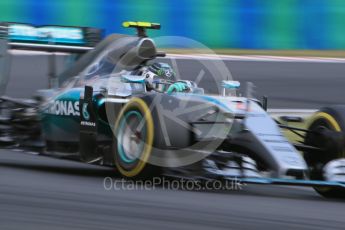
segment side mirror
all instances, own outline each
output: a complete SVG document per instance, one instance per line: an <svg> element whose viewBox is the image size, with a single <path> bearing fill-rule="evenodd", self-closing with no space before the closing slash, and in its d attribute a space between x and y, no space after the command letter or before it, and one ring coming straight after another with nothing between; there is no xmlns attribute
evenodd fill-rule
<svg viewBox="0 0 345 230"><path fill-rule="evenodd" d="M224 80L221 82L222 89L223 87L223 91L222 95L225 96L226 96L227 92L227 90L235 90L239 88L240 86L240 82L236 81Z"/></svg>

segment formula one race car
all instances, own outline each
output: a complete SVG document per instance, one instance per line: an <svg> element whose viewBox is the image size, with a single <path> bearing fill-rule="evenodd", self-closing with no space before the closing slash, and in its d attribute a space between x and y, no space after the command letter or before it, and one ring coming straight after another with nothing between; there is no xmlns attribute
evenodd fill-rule
<svg viewBox="0 0 345 230"><path fill-rule="evenodd" d="M141 178L156 175L210 180L215 178L225 180L239 179L247 183L313 186L320 194L329 197L341 197L345 195L345 163L344 154L345 107L341 106L322 109L313 116L307 129L294 128L279 123L266 112L267 100L260 101L249 97L240 97L229 94L240 86L239 82L226 80L219 82L225 90L219 95L208 95L195 84L189 84L186 92L167 92L147 89L144 77L135 71L165 54L157 51L155 44L146 34L146 29L160 29L160 24L136 22L126 22L123 26L136 28L139 36L111 35L82 57L69 69L62 74L66 80L61 88L41 91L42 99L37 108L40 115L41 134L37 135L44 140L46 153L67 157L73 156L85 162L110 166L114 166L125 178ZM281 129L287 129L300 135L304 132L303 141L299 143L291 143L283 135ZM15 110L18 119L18 111L24 111L20 120L24 121L26 108L30 108L33 104L22 104L4 97L2 103L19 104L22 110ZM299 120L295 117L283 117L285 121ZM156 84L165 86L172 83L163 81Z"/></svg>

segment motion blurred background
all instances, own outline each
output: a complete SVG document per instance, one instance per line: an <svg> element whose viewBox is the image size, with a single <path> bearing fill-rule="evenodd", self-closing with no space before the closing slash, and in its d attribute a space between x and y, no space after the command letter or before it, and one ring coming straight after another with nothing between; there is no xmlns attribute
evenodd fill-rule
<svg viewBox="0 0 345 230"><path fill-rule="evenodd" d="M113 33L134 34L133 30L127 30L121 26L123 21L145 21L161 23L163 29L149 32L150 37L165 36L181 36L193 39L214 50L217 54L242 55L239 59L227 56L221 57L231 72L234 79L242 82L251 81L257 86L257 98L265 95L270 97L270 105L274 107L301 108L317 108L326 104L343 103L343 89L345 66L345 0L193 0L177 0L173 1L151 0L40 0L0 0L0 21L27 23L37 26L44 25L60 25L93 27L104 29L104 36ZM28 54L18 53L13 55L9 77L5 94L14 97L30 97L39 89L50 87L48 75L58 75L71 64L70 60L60 55L55 58L55 74L50 73L48 53L38 53L28 61ZM181 73L192 78L200 71L196 61L177 60ZM182 50L175 47L162 47L169 53L193 54L193 50ZM280 56L274 59L269 58L273 55ZM332 57L329 59L319 59L319 57ZM297 56L304 56L303 59L296 59ZM327 99L320 92L328 94ZM203 81L205 86L209 85L207 81ZM290 94L292 88L295 94Z"/></svg>
<svg viewBox="0 0 345 230"><path fill-rule="evenodd" d="M150 31L150 36L184 36L198 41L220 53L230 54L221 57L235 80L254 82L257 99L267 95L269 108L288 109L317 109L325 105L344 104L345 42L345 0L135 0L0 0L0 21L26 23L37 25L62 25L94 27L104 29L106 35L112 33L134 33L121 27L123 21L145 21L162 23L161 31ZM345 229L344 202L322 199L310 188L260 186L248 186L242 191L224 191L194 192L157 189L153 191L144 190L116 190L106 191L103 186L104 177L114 177L113 169L50 158L1 149L0 154L0 229L64 229L223 229ZM36 91L50 86L49 78L55 77L54 70L59 74L65 68L69 57L65 54L23 51L10 53L12 61L8 77L0 67L0 84L6 85L5 95L20 98L30 98ZM183 57L176 60L182 76L197 77L200 72L200 64L193 58ZM201 86L210 88L209 75L205 74L206 83ZM272 58L253 56L253 54L280 56ZM318 58L314 56L328 56L333 58ZM233 58L234 54L245 54ZM313 57L292 57L296 55ZM51 63L55 60L53 72Z"/></svg>
<svg viewBox="0 0 345 230"><path fill-rule="evenodd" d="M164 29L164 35L183 36L194 39L212 48L265 49L345 49L345 1L341 0L219 0L177 0L173 1L151 0L138 1L134 0L44 0L40 1L34 0L0 0L0 21L9 21L31 23L38 25L49 24L88 26L104 28L107 34L114 32L126 32L118 26L125 20L160 22ZM158 31L151 34L153 35L163 34Z"/></svg>

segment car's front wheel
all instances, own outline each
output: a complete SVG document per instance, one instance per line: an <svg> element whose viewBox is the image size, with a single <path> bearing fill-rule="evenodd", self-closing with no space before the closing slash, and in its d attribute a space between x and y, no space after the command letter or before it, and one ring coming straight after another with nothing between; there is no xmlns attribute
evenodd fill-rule
<svg viewBox="0 0 345 230"><path fill-rule="evenodd" d="M305 144L321 148L327 149L327 151L314 151L310 150L304 152L304 157L311 169L311 179L318 180L325 180L324 169L326 164L333 160L345 157L345 148L343 140L345 132L345 106L333 106L331 107L326 107L321 109L312 116L309 123L308 128L312 132L308 132L305 139ZM325 197L334 198L345 198L345 189L336 187L322 187L323 186L313 187L318 193ZM330 132L329 135L334 135L333 138L324 138L325 135L315 135L312 131L320 132L336 131L340 134L339 138Z"/></svg>
<svg viewBox="0 0 345 230"><path fill-rule="evenodd" d="M139 98L133 98L125 105L119 115L115 125L113 143L113 154L116 167L122 175L128 178L134 178L152 176L154 172L153 166L149 164L152 149L154 134L154 122L150 110L145 102Z"/></svg>

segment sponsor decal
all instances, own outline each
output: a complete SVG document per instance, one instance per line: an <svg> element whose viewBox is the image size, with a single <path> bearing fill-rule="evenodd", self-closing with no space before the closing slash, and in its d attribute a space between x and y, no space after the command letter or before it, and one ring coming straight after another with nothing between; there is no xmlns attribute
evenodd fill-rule
<svg viewBox="0 0 345 230"><path fill-rule="evenodd" d="M69 116L80 116L79 105L79 101L74 101L60 100L56 100L51 103L50 104L47 111L46 112L50 114L56 115Z"/></svg>
<svg viewBox="0 0 345 230"><path fill-rule="evenodd" d="M171 72L169 70L165 70L165 74L169 79L172 75Z"/></svg>
<svg viewBox="0 0 345 230"><path fill-rule="evenodd" d="M84 43L84 39L83 32L81 28L66 27L56 26L48 26L36 27L31 25L21 24L10 24L9 27L9 38L12 40L33 41L34 42L44 42L71 43L80 44Z"/></svg>
<svg viewBox="0 0 345 230"><path fill-rule="evenodd" d="M96 127L96 123L94 122L85 121L81 121L80 124L84 126L89 126Z"/></svg>
<svg viewBox="0 0 345 230"><path fill-rule="evenodd" d="M83 103L82 109L82 113L83 117L85 120L89 120L90 119L90 115L87 110L88 104L89 103Z"/></svg>

